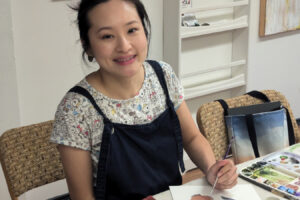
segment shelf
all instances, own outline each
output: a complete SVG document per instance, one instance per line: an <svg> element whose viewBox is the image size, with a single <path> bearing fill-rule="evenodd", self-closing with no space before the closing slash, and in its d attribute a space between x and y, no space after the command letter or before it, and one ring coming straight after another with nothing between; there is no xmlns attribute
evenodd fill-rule
<svg viewBox="0 0 300 200"><path fill-rule="evenodd" d="M220 92L225 95L231 96L245 91L247 82L247 62L249 34L249 20L250 0L213 0L197 1L189 8L182 8L181 1L167 0L163 0L164 4L163 8L164 12L164 24L163 59L173 67L184 88L185 95L185 99L193 99L201 101L206 99L206 95ZM196 27L182 27L182 18L185 13L189 13L194 14L200 25ZM208 22L207 26L201 25Z"/></svg>
<svg viewBox="0 0 300 200"><path fill-rule="evenodd" d="M228 20L216 23L213 23L208 26L188 27L181 27L181 39L182 39L199 36L203 35L210 34L227 31L248 27L248 17L246 16L244 16L237 19L232 20Z"/></svg>
<svg viewBox="0 0 300 200"><path fill-rule="evenodd" d="M232 8L232 7L248 5L249 4L248 0L242 0L238 1L228 2L221 4L215 4L203 6L196 8L188 8L182 9L181 13L193 13L203 11L212 10L228 8Z"/></svg>
<svg viewBox="0 0 300 200"><path fill-rule="evenodd" d="M231 10L226 9L228 10L217 10L213 12L205 12L197 13L196 17L199 21L199 19L203 19L215 17L230 15L232 15L235 13Z"/></svg>
<svg viewBox="0 0 300 200"><path fill-rule="evenodd" d="M186 100L201 96L207 95L213 93L222 91L238 87L246 85L245 76L246 75L242 74L240 75L239 75L230 79L223 80L207 84L201 85L195 87L189 88L184 88L185 98Z"/></svg>
<svg viewBox="0 0 300 200"><path fill-rule="evenodd" d="M240 60L232 62L231 63L219 66L211 67L209 67L205 69L203 69L189 73L181 75L181 79L189 78L194 76L198 76L197 75L206 73L220 70L231 68L239 66L244 65L246 64L246 60Z"/></svg>

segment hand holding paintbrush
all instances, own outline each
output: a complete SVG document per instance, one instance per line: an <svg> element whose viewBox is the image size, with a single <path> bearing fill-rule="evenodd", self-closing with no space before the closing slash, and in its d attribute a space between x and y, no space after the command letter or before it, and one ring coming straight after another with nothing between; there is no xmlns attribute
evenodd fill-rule
<svg viewBox="0 0 300 200"><path fill-rule="evenodd" d="M227 157L231 147L232 143L234 139L234 137L232 137L229 142L227 150L224 157L223 158L224 161ZM212 195L217 183L219 179L219 178L218 174L220 170L220 167L217 172L217 175L213 185L213 187L210 193L210 195ZM222 167L224 167L223 165ZM236 176L237 178L237 175Z"/></svg>

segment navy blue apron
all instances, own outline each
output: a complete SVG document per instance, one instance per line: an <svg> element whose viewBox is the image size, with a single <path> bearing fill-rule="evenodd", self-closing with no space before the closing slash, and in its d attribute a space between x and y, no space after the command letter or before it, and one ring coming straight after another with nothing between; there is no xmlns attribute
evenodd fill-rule
<svg viewBox="0 0 300 200"><path fill-rule="evenodd" d="M139 200L149 195L153 195L163 191L167 190L169 185L179 185L183 183L179 169L179 165L182 172L184 171L182 138L179 121L172 102L170 99L162 69L157 61L148 61L155 71L166 96L167 109L156 119L151 123L139 125L129 125L116 123L112 123L105 115L97 105L95 101L88 91L81 87L76 86L69 91L75 92L83 95L88 98L98 112L103 117L104 127L98 166L98 171L96 185L94 192L96 200Z"/></svg>

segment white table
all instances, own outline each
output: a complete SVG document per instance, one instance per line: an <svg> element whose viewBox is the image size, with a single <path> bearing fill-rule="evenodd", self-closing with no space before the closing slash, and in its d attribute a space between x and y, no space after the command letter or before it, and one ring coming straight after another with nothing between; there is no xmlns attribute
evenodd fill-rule
<svg viewBox="0 0 300 200"><path fill-rule="evenodd" d="M262 188L252 184L255 190L262 200L283 200L284 198L278 196ZM153 197L157 200L172 200L171 192L169 190L155 195ZM193 181L187 183L184 185L198 185L205 186L209 185L205 178L200 178L202 179L197 179ZM251 164L258 161L258 159L253 159L255 160L248 161L244 163L237 165L238 169L239 170ZM238 180L238 184L248 184L250 183L239 177Z"/></svg>

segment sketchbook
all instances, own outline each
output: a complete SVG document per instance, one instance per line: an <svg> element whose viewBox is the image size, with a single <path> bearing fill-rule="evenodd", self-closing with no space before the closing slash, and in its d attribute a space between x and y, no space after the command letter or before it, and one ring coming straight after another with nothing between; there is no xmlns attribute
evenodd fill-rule
<svg viewBox="0 0 300 200"><path fill-rule="evenodd" d="M271 154L263 158L257 162L245 167L239 171L239 176L242 178L250 182L267 190L272 191L276 191L280 193L285 197L289 199L300 199L300 144L296 144L289 147L283 151L279 151Z"/></svg>
<svg viewBox="0 0 300 200"><path fill-rule="evenodd" d="M237 185L231 189L223 190L214 190L213 195L209 195L212 188L211 186L191 186L187 185L177 186L170 186L171 195L173 200L189 200L191 199L193 195L197 195L198 194L210 196L214 199L215 200L242 200L240 199L247 200L258 200L262 199L260 198L251 184L240 184L242 185Z"/></svg>

